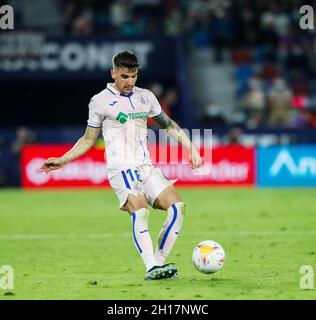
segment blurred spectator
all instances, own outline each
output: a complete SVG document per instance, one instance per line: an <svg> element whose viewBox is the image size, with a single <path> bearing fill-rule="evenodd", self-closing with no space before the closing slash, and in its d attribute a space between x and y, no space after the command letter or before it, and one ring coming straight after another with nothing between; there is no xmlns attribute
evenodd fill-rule
<svg viewBox="0 0 316 320"><path fill-rule="evenodd" d="M241 106L245 114L247 127L252 128L257 128L262 125L264 121L266 101L265 94L263 90L262 85L259 79L255 77L251 79L249 86L249 90L242 99Z"/></svg>
<svg viewBox="0 0 316 320"><path fill-rule="evenodd" d="M302 75L306 77L306 76L310 76L312 70L309 64L307 53L305 52L300 44L295 44L292 48L288 54L286 59L285 60L285 66L286 70L290 73L290 76L295 76Z"/></svg>
<svg viewBox="0 0 316 320"><path fill-rule="evenodd" d="M63 10L64 14L63 15L65 30L67 33L71 33L72 23L76 15L76 11L77 9L76 5L74 1L69 1L65 3L64 4Z"/></svg>
<svg viewBox="0 0 316 320"><path fill-rule="evenodd" d="M306 96L302 95L294 95L291 100L291 105L296 109L305 109L307 108L309 104L309 100Z"/></svg>
<svg viewBox="0 0 316 320"><path fill-rule="evenodd" d="M135 36L141 34L143 34L145 31L145 27L143 21L138 15L134 15L129 22L128 22L122 26L121 31L122 35L127 36Z"/></svg>
<svg viewBox="0 0 316 320"><path fill-rule="evenodd" d="M290 120L289 125L289 127L297 129L300 128L305 128L307 127L312 128L316 128L316 113L312 111L304 109L293 109Z"/></svg>
<svg viewBox="0 0 316 320"><path fill-rule="evenodd" d="M173 118L172 111L171 111L173 107L174 107L178 100L177 91L173 88L167 88L165 91L163 87L160 83L152 83L148 88L154 93L158 100L161 106L163 111L169 116ZM153 129L159 127L152 118L148 118L147 125Z"/></svg>
<svg viewBox="0 0 316 320"><path fill-rule="evenodd" d="M290 17L286 11L282 10L282 4L274 1L270 2L269 9L262 14L261 19L261 25L264 30L272 30L276 33L278 37L282 37L287 35L289 30L290 24Z"/></svg>
<svg viewBox="0 0 316 320"><path fill-rule="evenodd" d="M308 115L306 115L308 126L315 128L316 128L316 112L314 111L307 110Z"/></svg>
<svg viewBox="0 0 316 320"><path fill-rule="evenodd" d="M164 30L167 35L176 35L180 34L182 30L182 26L183 16L179 8L174 7L168 11L167 10L166 16L164 20Z"/></svg>
<svg viewBox="0 0 316 320"><path fill-rule="evenodd" d="M5 185L7 181L3 168L5 167L5 160L3 158L4 152L4 148L6 143L5 139L0 136L0 187Z"/></svg>
<svg viewBox="0 0 316 320"><path fill-rule="evenodd" d="M211 4L210 0L195 0L197 1L192 1L188 2L187 7L187 11L188 17L187 17L193 24L197 24L198 22L209 21L211 16L212 10Z"/></svg>
<svg viewBox="0 0 316 320"><path fill-rule="evenodd" d="M232 6L232 0L209 0L208 2L210 3L210 7L214 16L219 17L224 17L229 10Z"/></svg>
<svg viewBox="0 0 316 320"><path fill-rule="evenodd" d="M205 109L202 121L204 125L214 127L225 126L226 124L225 118L223 114L223 111L220 105L216 104L215 102L211 100Z"/></svg>
<svg viewBox="0 0 316 320"><path fill-rule="evenodd" d="M117 0L119 1L115 1L110 5L109 12L110 22L114 27L118 29L118 30L132 19L132 13L131 2L126 0Z"/></svg>
<svg viewBox="0 0 316 320"><path fill-rule="evenodd" d="M94 31L94 13L91 7L90 6L86 6L74 20L72 24L72 28L71 31L73 35L92 35Z"/></svg>
<svg viewBox="0 0 316 320"><path fill-rule="evenodd" d="M220 15L213 15L211 21L210 26L211 34L211 38L214 45L215 52L214 53L214 60L217 62L222 62L224 58L225 49L226 50L232 47L234 43L235 25L234 17L230 11L224 11L224 9Z"/></svg>
<svg viewBox="0 0 316 320"><path fill-rule="evenodd" d="M163 109L164 111L165 109L166 114L172 117L174 117L173 113L172 115L172 110L176 103L177 103L178 99L177 91L174 88L170 87L168 88L167 88L164 94L161 98L160 102Z"/></svg>
<svg viewBox="0 0 316 320"><path fill-rule="evenodd" d="M258 22L257 15L255 11L252 7L253 4L248 0L245 0L243 7L237 3L234 9L236 16L236 26L237 30L236 34L237 40L236 42L240 45L254 45L258 36Z"/></svg>
<svg viewBox="0 0 316 320"><path fill-rule="evenodd" d="M21 152L24 146L28 144L32 144L36 142L37 140L36 134L28 128L23 126L17 128L16 133L16 139L11 146L12 160L10 171L11 171L9 178L10 180L10 185L16 186L20 185L20 158Z"/></svg>
<svg viewBox="0 0 316 320"><path fill-rule="evenodd" d="M277 51L279 38L276 30L276 26L273 19L274 19L276 13L275 12L276 8L275 7L271 7L268 11L264 12L261 17L260 34L259 40L263 51L264 49L264 58L267 60L272 61L276 61L277 57ZM272 5L275 6L276 4Z"/></svg>
<svg viewBox="0 0 316 320"><path fill-rule="evenodd" d="M34 143L36 141L36 137L35 133L28 128L23 126L19 127L18 127L16 131L16 140L13 142L11 150L12 150L13 154L20 154L21 151L25 145Z"/></svg>
<svg viewBox="0 0 316 320"><path fill-rule="evenodd" d="M273 127L281 126L282 127L286 127L289 120L291 103L292 93L282 78L277 78L274 82L268 94L269 121L269 125Z"/></svg>
<svg viewBox="0 0 316 320"><path fill-rule="evenodd" d="M243 132L241 128L237 127L232 127L229 131L226 137L225 138L225 144L231 146L238 145L242 144L241 140Z"/></svg>
<svg viewBox="0 0 316 320"><path fill-rule="evenodd" d="M134 16L136 15L144 24L141 34L150 34L152 35L161 34L161 30L163 30L163 21L165 17L163 1L159 0L130 0L133 7Z"/></svg>
<svg viewBox="0 0 316 320"><path fill-rule="evenodd" d="M302 110L294 109L291 112L291 114L289 120L289 127L292 128L299 129L297 128L302 128L307 126L307 123L303 113L300 111Z"/></svg>
<svg viewBox="0 0 316 320"><path fill-rule="evenodd" d="M154 93L158 100L160 104L162 109L168 116L172 117L172 109L177 102L178 100L177 92L174 88L170 87L165 90L161 84L155 82L148 86L149 89ZM158 128L159 128L159 126L152 118L148 118L147 125L153 129Z"/></svg>

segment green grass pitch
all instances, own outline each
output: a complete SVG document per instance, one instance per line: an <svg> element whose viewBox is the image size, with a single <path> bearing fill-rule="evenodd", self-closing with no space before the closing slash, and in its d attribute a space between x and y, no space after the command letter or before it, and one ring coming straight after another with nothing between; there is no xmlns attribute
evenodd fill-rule
<svg viewBox="0 0 316 320"><path fill-rule="evenodd" d="M127 213L119 211L116 196L111 190L44 191L0 190L0 265L11 265L14 269L14 295L5 295L7 290L0 289L0 299L170 299L316 299L316 290L304 290L300 289L301 265L310 265L316 270L316 221L315 190L311 189L177 189L187 205L185 221L177 242L167 262L175 262L179 270L180 278L176 280L144 281L145 269L133 242L130 219ZM195 270L191 262L192 249L198 242L209 239L215 240L225 248L226 260L222 270L212 275L201 274ZM150 209L150 228L154 244L165 217L164 212Z"/></svg>

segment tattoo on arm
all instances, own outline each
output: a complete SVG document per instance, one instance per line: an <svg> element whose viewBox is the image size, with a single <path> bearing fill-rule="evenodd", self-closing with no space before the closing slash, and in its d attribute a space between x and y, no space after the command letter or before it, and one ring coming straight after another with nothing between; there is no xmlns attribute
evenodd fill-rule
<svg viewBox="0 0 316 320"><path fill-rule="evenodd" d="M87 127L86 131L83 137L81 137L73 147L72 149L62 156L62 160L66 163L67 163L77 158L89 150L95 143L96 142L101 130L100 128Z"/></svg>
<svg viewBox="0 0 316 320"><path fill-rule="evenodd" d="M164 111L163 111L157 116L153 117L154 121L156 121L162 128L166 129L172 125L172 121Z"/></svg>
<svg viewBox="0 0 316 320"><path fill-rule="evenodd" d="M92 146L95 144L99 136L101 130L100 128L96 128L87 126L87 128L83 137L86 143L87 143Z"/></svg>

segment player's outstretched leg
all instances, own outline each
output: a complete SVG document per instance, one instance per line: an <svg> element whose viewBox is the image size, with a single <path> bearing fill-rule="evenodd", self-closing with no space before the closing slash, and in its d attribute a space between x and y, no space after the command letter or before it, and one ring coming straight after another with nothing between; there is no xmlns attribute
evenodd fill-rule
<svg viewBox="0 0 316 320"><path fill-rule="evenodd" d="M158 237L157 247L156 248L154 257L158 264L162 266L164 264L167 257L171 250L174 245L182 226L185 210L185 206L183 202L178 202L171 205L167 210L167 217Z"/></svg>

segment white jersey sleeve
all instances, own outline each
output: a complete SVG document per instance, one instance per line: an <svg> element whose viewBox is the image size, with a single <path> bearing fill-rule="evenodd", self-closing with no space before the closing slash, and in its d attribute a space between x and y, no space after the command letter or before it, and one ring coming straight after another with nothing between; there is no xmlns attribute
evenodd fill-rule
<svg viewBox="0 0 316 320"><path fill-rule="evenodd" d="M92 98L89 104L89 113L88 126L99 128L103 127L102 126L102 123L105 117L105 115L103 109L100 105L100 104L96 98Z"/></svg>
<svg viewBox="0 0 316 320"><path fill-rule="evenodd" d="M162 112L162 109L160 104L156 97L151 91L147 90L147 95L149 102L151 106L148 116L149 118L157 116Z"/></svg>

